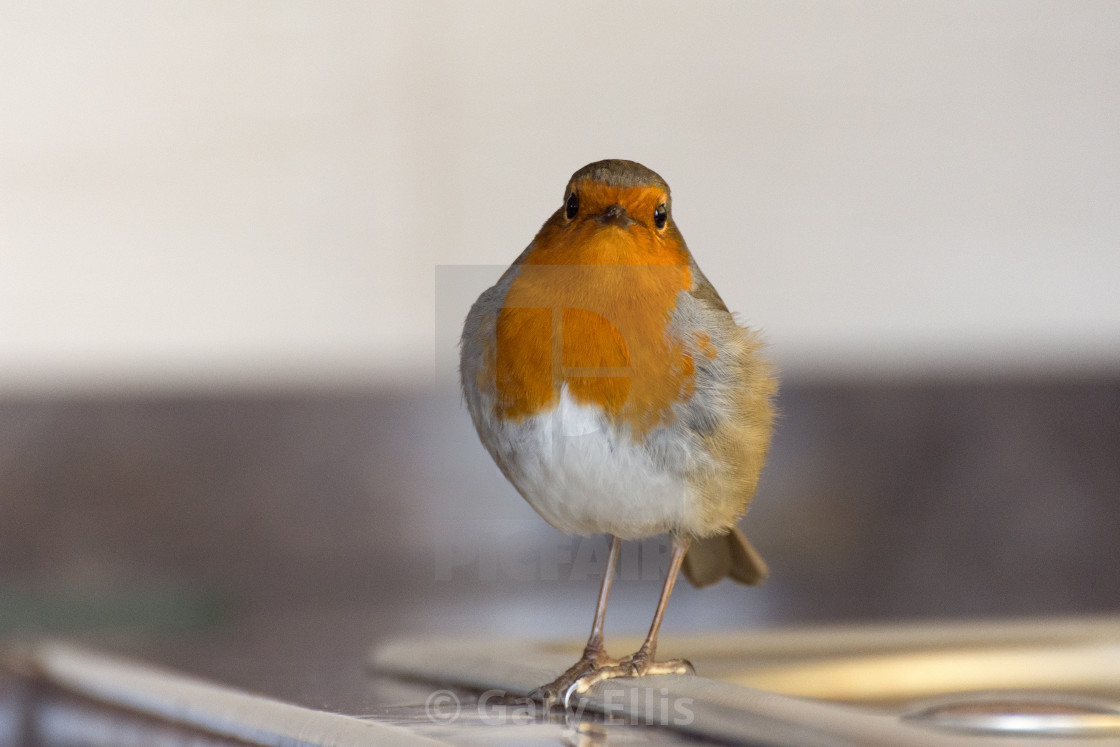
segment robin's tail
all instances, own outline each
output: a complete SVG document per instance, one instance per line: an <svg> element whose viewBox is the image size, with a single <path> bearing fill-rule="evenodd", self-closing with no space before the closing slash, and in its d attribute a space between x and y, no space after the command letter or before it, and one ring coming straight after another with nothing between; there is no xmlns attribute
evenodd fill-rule
<svg viewBox="0 0 1120 747"><path fill-rule="evenodd" d="M696 587L704 587L714 583L727 576L740 584L753 585L761 583L768 576L768 570L765 562L740 531L735 526L728 533L700 539L693 540L683 561L682 570L686 578Z"/></svg>

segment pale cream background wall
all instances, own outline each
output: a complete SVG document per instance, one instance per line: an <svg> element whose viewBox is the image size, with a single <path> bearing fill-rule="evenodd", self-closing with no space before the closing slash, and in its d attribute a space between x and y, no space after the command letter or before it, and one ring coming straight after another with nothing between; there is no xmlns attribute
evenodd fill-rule
<svg viewBox="0 0 1120 747"><path fill-rule="evenodd" d="M591 159L629 156L657 169L674 187L676 216L695 254L732 308L767 331L776 356L790 375L1039 369L1061 373L1120 367L1120 2L584 2L143 2L0 4L0 391L252 386L450 380L447 350L465 301L498 270L456 269L461 265L506 265L559 203L566 176Z"/></svg>

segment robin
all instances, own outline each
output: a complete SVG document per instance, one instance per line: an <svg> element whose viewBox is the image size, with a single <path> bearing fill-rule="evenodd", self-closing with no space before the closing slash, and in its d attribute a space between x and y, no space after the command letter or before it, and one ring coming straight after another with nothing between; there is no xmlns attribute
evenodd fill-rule
<svg viewBox="0 0 1120 747"><path fill-rule="evenodd" d="M698 588L727 577L752 586L767 576L767 566L735 525L754 495L770 441L777 384L754 332L739 325L690 253L674 221L669 186L657 173L631 160L604 160L584 166L569 179L561 206L495 285L484 292L470 309L462 335L460 373L466 403L481 440L505 476L547 523L568 534L610 534L609 550L589 641L580 660L555 680L531 694L547 703L579 693L606 679L693 671L687 660L655 660L658 630L679 571ZM608 656L604 647L604 618L621 542L665 533L672 537L670 563L647 638L635 654L619 659Z"/></svg>

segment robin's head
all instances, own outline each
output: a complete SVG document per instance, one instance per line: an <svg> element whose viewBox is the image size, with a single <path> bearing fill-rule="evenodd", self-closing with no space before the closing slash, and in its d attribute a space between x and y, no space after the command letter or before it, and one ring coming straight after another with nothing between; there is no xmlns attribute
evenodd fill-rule
<svg viewBox="0 0 1120 747"><path fill-rule="evenodd" d="M671 199L669 186L657 173L636 162L618 159L611 159L592 163L575 172L566 186L562 211L564 220L574 225L586 221L596 221L604 225L613 224L624 228L636 224L658 234L665 232L671 223Z"/></svg>
<svg viewBox="0 0 1120 747"><path fill-rule="evenodd" d="M547 221L538 237L538 248L546 254L579 247L578 261L599 261L625 263L676 263L685 249L683 240L672 219L669 185L655 172L636 162L618 159L611 159L592 163L574 172L566 187L562 205Z"/></svg>

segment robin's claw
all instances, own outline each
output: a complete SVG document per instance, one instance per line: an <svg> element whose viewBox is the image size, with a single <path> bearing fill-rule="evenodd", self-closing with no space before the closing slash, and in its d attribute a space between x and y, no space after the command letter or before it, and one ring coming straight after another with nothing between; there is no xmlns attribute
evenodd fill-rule
<svg viewBox="0 0 1120 747"><path fill-rule="evenodd" d="M565 690L563 698L563 706L565 710L570 710L570 702L571 698L574 693L581 693L585 691L580 688L581 680L577 679Z"/></svg>

